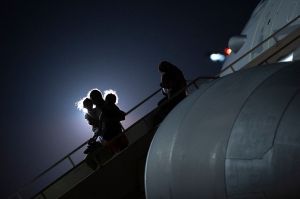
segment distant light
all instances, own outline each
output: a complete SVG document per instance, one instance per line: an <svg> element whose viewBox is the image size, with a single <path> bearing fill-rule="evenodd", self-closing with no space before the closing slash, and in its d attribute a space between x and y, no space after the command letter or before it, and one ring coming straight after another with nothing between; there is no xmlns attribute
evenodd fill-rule
<svg viewBox="0 0 300 199"><path fill-rule="evenodd" d="M214 53L210 55L210 59L214 62L223 62L225 60L225 56L222 54L218 53Z"/></svg>
<svg viewBox="0 0 300 199"><path fill-rule="evenodd" d="M293 61L293 53L290 54L286 57L282 58L284 59L279 60L279 62L289 62Z"/></svg>
<svg viewBox="0 0 300 199"><path fill-rule="evenodd" d="M232 49L231 49L227 47L227 48L224 49L224 52L226 56L228 56L232 53Z"/></svg>

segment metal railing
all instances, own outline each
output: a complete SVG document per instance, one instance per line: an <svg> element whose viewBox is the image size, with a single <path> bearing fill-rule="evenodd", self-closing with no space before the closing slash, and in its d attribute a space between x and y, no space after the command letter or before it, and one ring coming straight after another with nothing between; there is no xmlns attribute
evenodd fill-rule
<svg viewBox="0 0 300 199"><path fill-rule="evenodd" d="M9 198L18 198L22 199L21 192L25 190L28 186L32 185L43 176L55 168L61 163L65 161L69 161L72 166L73 167L64 173L67 173L71 171L71 170L75 168L83 162L85 160L83 160L78 163L76 165L74 161L73 161L71 156L77 152L85 146L88 142L88 140L87 140L79 146L65 156L61 159L42 172L20 188L16 193L12 194ZM199 88L196 82L201 79L215 79L219 77L223 72L230 68L233 72L237 71L233 68L234 63L235 64L248 55L253 52L262 45L268 41L273 38L276 42L277 43L278 41L275 36L291 24L300 18L300 16L297 16L292 20L288 23L279 29L260 43L255 46L233 62L223 69L214 77L198 77L192 81L187 85L187 89L188 88L192 85L197 89ZM152 98L158 93L159 93L161 89L158 89L135 106L128 111L127 111L126 115L128 115L140 107L146 102ZM46 198L40 190L39 194ZM130 125L127 129L131 128L134 124ZM61 177L58 177L54 182L55 181ZM42 190L45 189L44 187ZM138 122L137 120L136 123Z"/></svg>
<svg viewBox="0 0 300 199"><path fill-rule="evenodd" d="M271 39L274 39L277 44L279 42L277 38L276 37L277 34L284 30L289 26L300 18L300 15L299 15L296 17L288 23L287 24L283 26L265 39L254 47L248 51L231 63L223 69L220 71L218 75L222 74L224 72L228 69L230 68L233 72L237 72L236 71L233 67L233 65L237 63L244 58L267 42ZM271 58L269 56L265 61Z"/></svg>
<svg viewBox="0 0 300 199"><path fill-rule="evenodd" d="M71 171L71 170L75 168L83 162L85 160L83 160L78 163L76 165L74 161L73 161L71 156L88 144L88 140L73 150L61 159L42 172L20 188L16 193L12 194L9 198L16 198L16 197L21 199L23 198L21 192L25 190L28 187L35 184L39 179L48 173L62 163L62 162L67 161L72 165L72 168L64 172L67 173ZM127 110L126 115L128 115L140 107L148 101L159 93L160 93L161 89L162 88L159 88L150 95L144 99L139 103L128 111ZM198 77L192 81L187 85L186 89L192 85L197 89L200 87L197 83L200 79L206 80L211 79L216 79L216 77ZM137 121L126 129L126 131L131 128L137 123L144 118L142 117L141 119ZM44 198L46 198L42 192L47 186L43 188L42 189L37 195L41 195ZM61 176L58 177L58 178L53 181L55 181L61 178ZM54 183L52 182L53 183L48 183L50 184ZM173 96L176 97L176 96L177 95Z"/></svg>

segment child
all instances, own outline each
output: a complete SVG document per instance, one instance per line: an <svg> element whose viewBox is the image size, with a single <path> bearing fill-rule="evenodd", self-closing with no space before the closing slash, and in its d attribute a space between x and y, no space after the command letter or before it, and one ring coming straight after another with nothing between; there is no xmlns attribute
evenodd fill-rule
<svg viewBox="0 0 300 199"><path fill-rule="evenodd" d="M123 129L121 124L120 121L125 120L125 112L121 111L117 106L115 103L116 103L116 96L111 93L106 96L105 101L100 118L100 123L102 124L103 136L104 143L115 153L116 153L122 150L127 147L129 142L128 141L127 136L123 133Z"/></svg>
<svg viewBox="0 0 300 199"><path fill-rule="evenodd" d="M91 99L87 98L85 98L83 102L83 107L87 109L87 113L85 114L85 118L92 127L92 130L94 133L93 137L89 140L88 144L88 148L84 151L85 154L89 153L97 148L101 145L99 142L96 142L97 137L100 135L100 122L99 118L100 116L100 112L98 109L94 108L93 107L93 103Z"/></svg>

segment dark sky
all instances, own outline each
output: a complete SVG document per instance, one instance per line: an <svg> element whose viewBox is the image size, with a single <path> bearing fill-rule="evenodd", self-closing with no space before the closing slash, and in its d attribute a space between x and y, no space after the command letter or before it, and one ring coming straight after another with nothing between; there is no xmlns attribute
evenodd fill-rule
<svg viewBox="0 0 300 199"><path fill-rule="evenodd" d="M86 94L91 88L108 89L113 89L117 91L120 99L118 106L123 110L127 111L158 88L160 79L157 67L160 61L167 60L178 66L189 80L201 75L215 75L221 67L220 63L212 63L209 59L207 53L213 51L222 52L231 36L239 34L259 0L243 1L239 0L223 1L190 1L186 0L178 1L115 1L111 0L103 1L48 1L37 1L33 3L29 1L5 0L0 7L0 35L1 71L0 75L1 91L1 124L0 128L1 166L0 174L1 178L1 198L12 192L71 151L91 136L90 129L83 117L82 113L75 109L74 103Z"/></svg>

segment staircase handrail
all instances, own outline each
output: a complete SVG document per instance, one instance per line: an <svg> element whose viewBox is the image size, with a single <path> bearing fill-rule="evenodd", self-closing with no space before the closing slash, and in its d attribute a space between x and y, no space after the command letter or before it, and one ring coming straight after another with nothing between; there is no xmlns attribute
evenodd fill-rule
<svg viewBox="0 0 300 199"><path fill-rule="evenodd" d="M207 77L200 76L196 78L187 85L186 88L200 79L214 79L218 78L220 74L221 74L229 68L231 68L234 72L236 71L232 66L242 59L255 50L267 41L272 38L277 34L294 22L300 18L300 15L296 17L288 23L276 31L271 35L255 46L226 67L219 72L215 77L211 77L205 76ZM41 177L56 166L62 162L67 159L69 159L74 168L77 165L81 164L84 160L81 161L75 165L71 159L70 160L70 156L80 149L89 142L88 141L88 140L73 150L55 163L35 177L30 181L21 187L18 191L11 195L15 195L18 193L25 187L32 184ZM135 106L128 111L127 110L126 115L130 114L132 112L138 108L158 93L162 89L158 89Z"/></svg>
<svg viewBox="0 0 300 199"><path fill-rule="evenodd" d="M73 167L69 170L71 170L77 166L77 165L81 164L84 160L83 160L76 164L70 159L71 155L78 151L80 149L88 143L88 140L77 147L62 158L49 167L31 180L20 188L16 193L11 195L15 195L20 192L26 187L36 182L37 180L50 171L62 162L68 159L71 163ZM161 88L159 88L150 95L144 99L143 100L128 111L127 110L126 115L130 114L132 112L141 106L146 102L149 100L154 96L161 91ZM188 84L184 89L186 89L200 79L215 79L218 77L203 76L199 76L189 83ZM136 122L127 128L128 129L138 121L136 121Z"/></svg>

